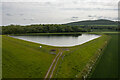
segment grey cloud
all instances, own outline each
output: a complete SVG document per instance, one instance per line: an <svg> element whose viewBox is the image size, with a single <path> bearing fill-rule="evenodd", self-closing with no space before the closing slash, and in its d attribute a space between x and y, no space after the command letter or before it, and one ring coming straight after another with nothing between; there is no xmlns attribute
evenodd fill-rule
<svg viewBox="0 0 120 80"><path fill-rule="evenodd" d="M78 20L79 17L71 17L70 20L74 21Z"/></svg>
<svg viewBox="0 0 120 80"><path fill-rule="evenodd" d="M110 17L100 16L96 16L97 19L113 19Z"/></svg>
<svg viewBox="0 0 120 80"><path fill-rule="evenodd" d="M73 1L74 5L75 4L79 3L77 1Z"/></svg>
<svg viewBox="0 0 120 80"><path fill-rule="evenodd" d="M88 15L89 18L93 18L94 20L94 18L99 19L105 19L114 20L118 20L118 18L116 17L108 17L102 16L92 15Z"/></svg>
<svg viewBox="0 0 120 80"><path fill-rule="evenodd" d="M23 20L28 20L24 18Z"/></svg>
<svg viewBox="0 0 120 80"><path fill-rule="evenodd" d="M115 10L115 11L119 9L117 9L105 8L61 8L59 9L66 10L84 10L88 11L89 9L89 11L94 10Z"/></svg>
<svg viewBox="0 0 120 80"><path fill-rule="evenodd" d="M103 16L100 16L94 15L88 15L88 17L93 18L101 19L106 17Z"/></svg>
<svg viewBox="0 0 120 80"><path fill-rule="evenodd" d="M88 17L96 17L96 15L88 15Z"/></svg>
<svg viewBox="0 0 120 80"><path fill-rule="evenodd" d="M105 18L104 16L97 16L98 19Z"/></svg>
<svg viewBox="0 0 120 80"><path fill-rule="evenodd" d="M88 15L88 17L93 17L90 15Z"/></svg>
<svg viewBox="0 0 120 80"><path fill-rule="evenodd" d="M34 21L34 19L32 18L29 20Z"/></svg>
<svg viewBox="0 0 120 80"><path fill-rule="evenodd" d="M118 20L118 18L116 17L107 17L104 19L114 20Z"/></svg>
<svg viewBox="0 0 120 80"><path fill-rule="evenodd" d="M27 18L29 19L25 18L23 20L35 21L34 20L33 18Z"/></svg>
<svg viewBox="0 0 120 80"><path fill-rule="evenodd" d="M6 13L7 16L13 16L9 13Z"/></svg>
<svg viewBox="0 0 120 80"><path fill-rule="evenodd" d="M97 4L93 3L96 5L92 5L88 3L87 2L87 1L92 2L92 0L89 0L86 1L86 4L84 3L85 1L83 0L74 0L66 1L66 0L51 2L50 0L46 0L48 1L45 1L37 3L24 3L3 3L3 13L7 16L3 16L4 20L5 20L3 25L6 24L12 23L13 22L21 24L31 24L32 22L43 23L62 23L71 21L88 19L99 19L103 18L108 19L106 18L114 19L118 19L113 17L117 17L117 9L115 7L107 6L101 6ZM104 2L104 0L103 1L104 4L109 5L105 3ZM112 5L115 5L112 1L110 2L114 4ZM93 1L97 1L95 0L93 0ZM84 2L82 3L81 1L82 1ZM100 4L102 4L101 2Z"/></svg>
<svg viewBox="0 0 120 80"><path fill-rule="evenodd" d="M25 14L20 14L18 15L23 16Z"/></svg>
<svg viewBox="0 0 120 80"><path fill-rule="evenodd" d="M71 17L75 19L75 18L79 18L77 17Z"/></svg>
<svg viewBox="0 0 120 80"><path fill-rule="evenodd" d="M119 20L119 18L113 18L113 20Z"/></svg>
<svg viewBox="0 0 120 80"><path fill-rule="evenodd" d="M118 3L112 2L106 2L108 3L102 2L94 2L90 1L92 2L88 2L88 4L95 5L103 6L114 7L116 6L116 8Z"/></svg>
<svg viewBox="0 0 120 80"><path fill-rule="evenodd" d="M53 3L50 2L45 2L45 4L49 5Z"/></svg>
<svg viewBox="0 0 120 80"><path fill-rule="evenodd" d="M69 19L72 21L77 21L74 19Z"/></svg>
<svg viewBox="0 0 120 80"><path fill-rule="evenodd" d="M47 2L42 2L41 5L43 6L47 6L54 7L52 6L58 7L56 6L61 6L61 3L49 2L51 1Z"/></svg>

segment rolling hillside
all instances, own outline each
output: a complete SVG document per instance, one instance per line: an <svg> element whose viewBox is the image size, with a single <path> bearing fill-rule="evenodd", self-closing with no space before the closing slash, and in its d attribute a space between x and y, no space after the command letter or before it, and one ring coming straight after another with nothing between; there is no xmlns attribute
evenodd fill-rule
<svg viewBox="0 0 120 80"><path fill-rule="evenodd" d="M118 23L119 22L115 21L108 20L102 19L98 20L91 20L81 21L68 23L65 25L118 25Z"/></svg>

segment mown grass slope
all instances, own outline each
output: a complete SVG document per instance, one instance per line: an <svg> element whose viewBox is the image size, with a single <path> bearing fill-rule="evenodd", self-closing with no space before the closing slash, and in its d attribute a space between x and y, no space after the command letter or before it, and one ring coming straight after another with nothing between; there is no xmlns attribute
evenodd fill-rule
<svg viewBox="0 0 120 80"><path fill-rule="evenodd" d="M110 33L112 34L107 33L110 37L111 35L111 38L109 43L102 54L103 54L100 59L101 60L97 60L99 61L97 62L95 70L92 72L91 78L118 78L118 60L119 62L118 57L119 57L118 50L118 33L112 33L114 34Z"/></svg>
<svg viewBox="0 0 120 80"><path fill-rule="evenodd" d="M2 78L2 36L0 34L0 78Z"/></svg>
<svg viewBox="0 0 120 80"><path fill-rule="evenodd" d="M56 74L54 74L54 77L57 78L80 78L81 74L86 66L93 57L94 55L98 54L99 51L103 48L104 48L106 42L109 38L108 36L104 35L98 38L88 42L84 44L73 47L70 48L70 51L66 52L64 52L62 58L61 57L61 62L58 63L60 63L57 70L56 69Z"/></svg>
<svg viewBox="0 0 120 80"><path fill-rule="evenodd" d="M42 48L39 48L40 44L38 44L34 43L21 40L6 36L3 36L2 41L2 71L3 69L2 74L3 74L2 77L5 78L44 78L45 75L48 69L51 64L53 59L54 59L55 55L51 54L50 55L50 50L53 49L55 49L55 47L48 46L44 45L42 45Z"/></svg>

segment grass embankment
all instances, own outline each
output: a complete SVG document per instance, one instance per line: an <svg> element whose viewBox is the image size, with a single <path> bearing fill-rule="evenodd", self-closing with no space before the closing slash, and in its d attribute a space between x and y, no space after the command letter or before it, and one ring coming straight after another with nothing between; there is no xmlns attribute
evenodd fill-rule
<svg viewBox="0 0 120 80"><path fill-rule="evenodd" d="M98 38L88 42L84 44L73 47L70 48L70 51L66 52L64 52L61 58L61 63L59 60L59 63L55 72L57 73L54 74L54 78L77 78L75 77L79 78L83 75L87 64L91 61L90 60L94 59L92 58L97 59L93 56L95 56L100 53L100 50L105 46L106 42L109 38L108 36L104 35ZM63 57L64 55L64 59Z"/></svg>
<svg viewBox="0 0 120 80"><path fill-rule="evenodd" d="M43 47L41 48L39 48L40 44L38 44L34 43L21 40L6 36L1 36L3 37L2 40L2 65L3 63L2 68L3 72L2 73L3 78L44 78L45 75L55 56L56 55L50 54L50 50L53 49L57 49L57 48L49 46L44 45L40 45Z"/></svg>
<svg viewBox="0 0 120 80"><path fill-rule="evenodd" d="M2 77L2 36L0 34L0 80Z"/></svg>
<svg viewBox="0 0 120 80"><path fill-rule="evenodd" d="M3 78L44 78L46 73L50 66L55 56L55 55L50 54L50 50L53 49L59 49L51 46L41 45L44 47L40 48L39 49L40 44L38 44L21 40L12 38L7 36L3 36L3 55ZM83 73L85 69L87 64L88 64L90 60L92 60L94 56L100 52L99 50L105 46L105 41L109 40L108 39L108 36L104 35L99 38L95 39L84 44L72 47L69 48L70 51L65 51L63 50L63 54L58 63L55 69L53 77L56 78L75 78L77 74L77 77L80 77L81 75L81 73ZM64 49L65 48L60 48L63 49Z"/></svg>
<svg viewBox="0 0 120 80"><path fill-rule="evenodd" d="M111 38L109 42L109 43L105 49L102 54L103 54L99 60L98 61L96 65L95 71L94 69L91 74L91 78L118 78L118 60L119 62L118 57L119 57L118 50L118 35L120 35L120 34L111 33L107 33L107 35L111 36Z"/></svg>

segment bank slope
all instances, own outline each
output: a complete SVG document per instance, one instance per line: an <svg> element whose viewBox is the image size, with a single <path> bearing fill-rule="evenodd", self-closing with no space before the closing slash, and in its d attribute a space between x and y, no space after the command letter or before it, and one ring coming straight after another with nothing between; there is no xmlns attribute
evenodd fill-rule
<svg viewBox="0 0 120 80"><path fill-rule="evenodd" d="M108 34L110 36L111 36L110 42L109 43L105 49L103 53L103 54L98 62L97 62L95 70L92 72L91 78L105 78L103 79L108 78L118 78L118 69L119 71L118 66L118 60L119 62L118 58L118 54L119 56L118 51L118 38L119 34L117 33L105 33Z"/></svg>
<svg viewBox="0 0 120 80"><path fill-rule="evenodd" d="M56 69L56 73L54 74L54 78L81 78L87 74L88 73L86 72L90 70L87 68L89 64L93 64L95 64L90 62L91 60L95 61L102 50L105 46L107 41L108 41L109 37L105 35L104 35L98 38L88 42L82 45L77 46L73 47L70 48L70 51L66 52L64 52L62 58L61 56L61 61L59 62L58 69ZM89 66L92 67L91 65Z"/></svg>
<svg viewBox="0 0 120 80"><path fill-rule="evenodd" d="M44 78L45 75L48 69L51 64L53 59L54 59L55 55L51 54L50 55L50 50L52 49L56 49L53 47L48 46L42 45L41 44L42 48L39 48L40 44L38 44L34 43L21 40L13 38L7 36L3 36L2 41L2 71L3 69L2 73L2 77L5 78Z"/></svg>

